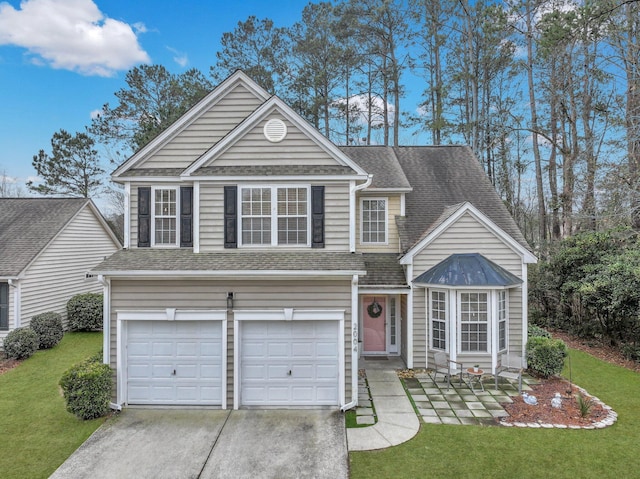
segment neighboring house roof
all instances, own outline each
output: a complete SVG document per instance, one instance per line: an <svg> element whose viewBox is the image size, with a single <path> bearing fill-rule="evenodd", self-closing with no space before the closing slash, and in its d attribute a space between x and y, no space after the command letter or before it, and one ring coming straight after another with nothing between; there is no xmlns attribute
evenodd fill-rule
<svg viewBox="0 0 640 479"><path fill-rule="evenodd" d="M160 249L137 249L119 251L94 268L94 273L113 275L125 273L132 275L157 274L164 271L171 272L181 271L193 273L200 272L207 275L218 274L264 272L270 274L281 272L290 274L307 272L311 274L335 274L339 275L354 274L365 274L366 270L363 255L351 253L312 251L293 252L289 251L236 251L208 253L194 253L187 249L164 250Z"/></svg>
<svg viewBox="0 0 640 479"><path fill-rule="evenodd" d="M0 198L0 277L17 277L41 252L82 209L88 205L93 209L100 221L104 222L100 214L89 199L81 198ZM105 227L115 243L119 244L115 236L105 223Z"/></svg>
<svg viewBox="0 0 640 479"><path fill-rule="evenodd" d="M411 191L412 187L401 167L396 157L392 147L378 146L343 146L339 148L350 157L364 169L368 173L373 175L372 183L366 190L388 190Z"/></svg>
<svg viewBox="0 0 640 479"><path fill-rule="evenodd" d="M363 256L367 273L366 275L359 279L359 286L396 287L408 287L403 267L399 264L398 259L399 255L395 253L364 253Z"/></svg>
<svg viewBox="0 0 640 479"><path fill-rule="evenodd" d="M462 286L481 287L508 287L523 284L522 280L482 255L477 253L469 254L453 254L414 279L414 283L420 285L458 287Z"/></svg>

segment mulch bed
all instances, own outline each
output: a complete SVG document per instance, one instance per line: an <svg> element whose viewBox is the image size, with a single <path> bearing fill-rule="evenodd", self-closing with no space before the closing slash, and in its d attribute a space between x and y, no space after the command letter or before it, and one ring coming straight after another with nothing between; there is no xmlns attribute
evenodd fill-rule
<svg viewBox="0 0 640 479"><path fill-rule="evenodd" d="M2 374L7 371L16 367L19 363L20 365L20 361L12 359L0 359L0 374Z"/></svg>
<svg viewBox="0 0 640 479"><path fill-rule="evenodd" d="M538 405L532 405L525 403L522 396L513 397L513 403L502 405L510 416L502 419L504 423L517 423L563 424L569 426L589 426L605 418L609 412L603 408L601 403L593 402L588 415L582 418L578 402L578 396L583 394L580 390L565 380L560 378L543 379L537 384L531 386L532 390L527 393L536 397ZM555 397L556 393L560 393L562 398L562 408L555 408L551 406L551 400ZM587 394L584 398L590 398Z"/></svg>

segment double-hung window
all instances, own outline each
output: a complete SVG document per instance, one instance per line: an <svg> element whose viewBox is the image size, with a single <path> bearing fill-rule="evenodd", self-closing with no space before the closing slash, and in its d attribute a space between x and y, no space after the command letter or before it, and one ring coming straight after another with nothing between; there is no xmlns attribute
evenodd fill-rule
<svg viewBox="0 0 640 479"><path fill-rule="evenodd" d="M310 188L306 186L256 186L240 188L239 202L241 238L242 245L249 246L261 245L272 246L284 245L309 246L310 212Z"/></svg>
<svg viewBox="0 0 640 479"><path fill-rule="evenodd" d="M388 215L388 202L386 198L362 198L361 203L361 243L365 244L386 244L388 235L387 231Z"/></svg>
<svg viewBox="0 0 640 479"><path fill-rule="evenodd" d="M178 209L177 188L155 188L153 196L153 231L154 246L178 246L178 221L177 219Z"/></svg>
<svg viewBox="0 0 640 479"><path fill-rule="evenodd" d="M9 303L9 287L8 283L0 283L0 330L8 330L9 324L8 325Z"/></svg>
<svg viewBox="0 0 640 479"><path fill-rule="evenodd" d="M431 331L431 346L433 349L446 350L447 346L446 342L447 340L446 333L448 317L447 312L447 295L445 291L440 291L432 290L430 293L429 307L431 323L430 329Z"/></svg>
<svg viewBox="0 0 640 479"><path fill-rule="evenodd" d="M497 307L498 321L498 346L500 351L503 351L507 349L506 339L507 335L507 293L504 289L498 292L498 303Z"/></svg>
<svg viewBox="0 0 640 479"><path fill-rule="evenodd" d="M489 331L488 292L459 292L459 298L460 343L460 351L464 353L471 352L489 352Z"/></svg>

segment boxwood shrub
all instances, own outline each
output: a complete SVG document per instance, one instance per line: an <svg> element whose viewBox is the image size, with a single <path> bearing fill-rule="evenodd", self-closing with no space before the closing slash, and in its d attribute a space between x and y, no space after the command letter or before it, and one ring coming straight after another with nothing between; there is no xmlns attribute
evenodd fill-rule
<svg viewBox="0 0 640 479"><path fill-rule="evenodd" d="M528 327L528 337L541 337L552 338L551 333L550 333L545 329L536 325L532 324L531 323Z"/></svg>
<svg viewBox="0 0 640 479"><path fill-rule="evenodd" d="M529 370L535 375L545 378L560 374L564 366L564 360L568 353L568 349L562 340L538 336L528 338L527 349L527 361Z"/></svg>
<svg viewBox="0 0 640 479"><path fill-rule="evenodd" d="M38 336L35 331L30 328L22 327L23 328L18 328L8 333L3 342L3 346L6 356L11 359L25 359L30 357L38 348L39 341Z"/></svg>
<svg viewBox="0 0 640 479"><path fill-rule="evenodd" d="M67 308L69 327L70 331L90 331L101 330L103 326L103 295L98 293L85 293L74 296L67 302Z"/></svg>
<svg viewBox="0 0 640 479"><path fill-rule="evenodd" d="M38 336L40 349L48 349L57 345L62 338L64 333L63 329L62 318L60 314L55 312L46 312L44 313L33 316L30 323L30 327L35 331Z"/></svg>
<svg viewBox="0 0 640 479"><path fill-rule="evenodd" d="M68 411L83 420L94 419L106 415L109 411L111 388L111 370L109 366L102 363L99 356L95 356L73 366L64 373L59 383L63 391Z"/></svg>

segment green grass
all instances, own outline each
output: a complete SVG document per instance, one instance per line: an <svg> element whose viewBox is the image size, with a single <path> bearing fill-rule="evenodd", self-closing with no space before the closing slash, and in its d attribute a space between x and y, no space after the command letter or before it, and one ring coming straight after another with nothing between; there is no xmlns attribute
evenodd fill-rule
<svg viewBox="0 0 640 479"><path fill-rule="evenodd" d="M423 425L417 436L407 443L381 451L350 453L351 478L487 478L617 478L640 477L640 374L609 364L579 351L571 350L573 382L582 387L612 407L619 415L617 423L613 426L602 430L556 430L519 428L433 425Z"/></svg>
<svg viewBox="0 0 640 479"><path fill-rule="evenodd" d="M2 442L0 449L0 476L4 479L45 478L52 474L58 466L102 424L105 420L82 421L66 411L64 402L58 383L64 371L74 364L98 352L102 345L102 333L67 333L57 346L49 350L40 351L17 367L0 376L0 431Z"/></svg>

